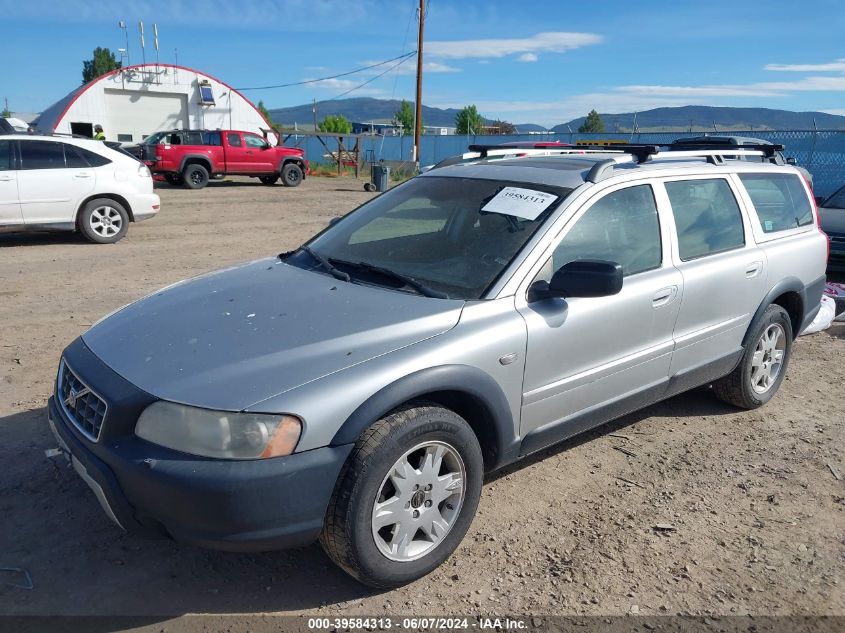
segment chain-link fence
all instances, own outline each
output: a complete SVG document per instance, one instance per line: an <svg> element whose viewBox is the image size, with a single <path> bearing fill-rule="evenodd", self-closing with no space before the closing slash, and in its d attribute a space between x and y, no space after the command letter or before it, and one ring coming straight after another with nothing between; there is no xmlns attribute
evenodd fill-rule
<svg viewBox="0 0 845 633"><path fill-rule="evenodd" d="M799 165L808 169L814 175L814 188L817 195L828 196L845 183L845 131L813 131L790 130L786 131L751 131L743 132L731 131L729 135L753 137L784 145L786 157L794 157ZM682 137L698 136L702 133L667 132L663 133L611 133L591 134L569 133L550 135L486 136L426 135L421 138L420 161L421 165L431 165L447 157L460 154L466 151L469 143L492 144L516 141L557 141L574 144L578 141L593 141L612 140L639 143L665 144ZM366 162L382 160L397 161L409 161L413 150L413 139L408 136L374 136L361 138L360 159L366 168ZM330 160L325 149L315 137L292 137L288 142L289 146L296 143L305 149L307 160L316 163L324 163Z"/></svg>

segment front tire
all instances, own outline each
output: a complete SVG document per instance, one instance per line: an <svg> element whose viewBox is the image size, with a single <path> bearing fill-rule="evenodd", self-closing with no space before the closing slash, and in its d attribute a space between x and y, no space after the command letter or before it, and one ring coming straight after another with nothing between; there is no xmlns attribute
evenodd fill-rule
<svg viewBox="0 0 845 633"><path fill-rule="evenodd" d="M115 200L104 198L93 200L87 203L80 213L77 223L77 227L84 237L93 243L106 244L114 243L122 239L128 230L129 216L125 208Z"/></svg>
<svg viewBox="0 0 845 633"><path fill-rule="evenodd" d="M791 321L787 312L779 305L771 304L766 309L760 322L754 330L739 365L729 374L713 384L714 393L720 399L743 409L753 409L761 406L769 401L777 391L784 378L791 352L793 337Z"/></svg>
<svg viewBox="0 0 845 633"><path fill-rule="evenodd" d="M320 542L324 550L335 563L362 583L378 588L393 588L409 583L431 572L448 558L461 542L475 514L480 497L483 477L483 460L477 438L467 423L452 410L421 403L395 411L371 425L358 440L341 473L329 506Z"/></svg>
<svg viewBox="0 0 845 633"><path fill-rule="evenodd" d="M288 187L295 187L301 184L304 177L303 170L298 164L290 162L283 166L281 174L284 185Z"/></svg>
<svg viewBox="0 0 845 633"><path fill-rule="evenodd" d="M186 188L197 190L196 189L203 189L209 182L209 172L203 165L197 164L191 164L186 167L182 173L182 180Z"/></svg>

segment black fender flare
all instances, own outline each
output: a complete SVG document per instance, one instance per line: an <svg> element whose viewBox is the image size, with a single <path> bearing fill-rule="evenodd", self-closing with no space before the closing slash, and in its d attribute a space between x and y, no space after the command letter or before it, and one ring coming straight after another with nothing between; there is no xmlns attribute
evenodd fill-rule
<svg viewBox="0 0 845 633"><path fill-rule="evenodd" d="M278 170L280 174L286 164L293 162L297 164L302 170L303 174L303 180L305 177L305 167L304 158L300 156L293 155L284 157L281 162Z"/></svg>
<svg viewBox="0 0 845 633"><path fill-rule="evenodd" d="M180 164L179 172L180 176L184 171L189 161L195 161L203 163L203 166L207 168L210 176L214 171L214 165L208 155L204 154L188 154L183 157Z"/></svg>
<svg viewBox="0 0 845 633"><path fill-rule="evenodd" d="M437 392L454 392L469 397L473 403L483 408L484 418L488 423L485 432L490 433L489 455L485 455L485 465L488 470L492 470L512 461L518 457L519 440L515 435L513 418L508 400L501 388L491 376L478 368L466 365L444 365L417 371L401 378L379 390L362 403L344 422L334 436L330 446L354 443L368 426L402 404L415 399L425 399L425 395Z"/></svg>
<svg viewBox="0 0 845 633"><path fill-rule="evenodd" d="M788 277L778 282L766 295L757 309L747 329L742 341L742 348L746 347L752 334L756 329L762 318L767 307L773 303L776 298L788 292L795 292L799 297L800 304L799 309L798 327L793 323L793 330L796 330L800 328L806 314L806 288L804 283L799 279L795 277ZM798 336L799 331L793 331L793 340Z"/></svg>

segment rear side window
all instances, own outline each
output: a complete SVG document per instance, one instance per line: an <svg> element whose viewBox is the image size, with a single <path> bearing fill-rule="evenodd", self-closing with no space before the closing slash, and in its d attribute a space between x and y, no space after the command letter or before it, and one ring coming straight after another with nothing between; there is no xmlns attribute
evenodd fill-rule
<svg viewBox="0 0 845 633"><path fill-rule="evenodd" d="M12 143L7 140L0 140L0 171L5 171L13 169L12 152L11 153Z"/></svg>
<svg viewBox="0 0 845 633"><path fill-rule="evenodd" d="M798 177L790 174L740 174L740 179L743 183L751 199L765 233L788 230L813 223L813 213L808 196Z"/></svg>
<svg viewBox="0 0 845 633"><path fill-rule="evenodd" d="M20 146L22 169L27 170L54 169L65 168L65 161L63 147L61 143L45 141L21 141Z"/></svg>
<svg viewBox="0 0 845 633"><path fill-rule="evenodd" d="M744 245L744 231L739 207L727 181L723 179L703 179L697 180L666 182L665 186L672 206L678 237L680 258L684 261L741 247Z"/></svg>
<svg viewBox="0 0 845 633"><path fill-rule="evenodd" d="M111 160L96 153L81 147L76 147L77 150L85 160L88 165L92 167L98 167L106 165L112 162Z"/></svg>
<svg viewBox="0 0 845 633"><path fill-rule="evenodd" d="M227 141L230 146L241 147L242 145L241 138L239 134L235 133L227 133Z"/></svg>
<svg viewBox="0 0 845 633"><path fill-rule="evenodd" d="M185 135L185 144L192 145L202 145L203 143L202 132L187 132Z"/></svg>

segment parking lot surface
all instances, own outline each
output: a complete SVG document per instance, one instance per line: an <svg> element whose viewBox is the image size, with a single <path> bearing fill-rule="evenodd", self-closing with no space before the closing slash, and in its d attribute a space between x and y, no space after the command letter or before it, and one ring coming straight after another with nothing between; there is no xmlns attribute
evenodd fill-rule
<svg viewBox="0 0 845 633"><path fill-rule="evenodd" d="M213 183L199 192L161 185L162 210L158 217L132 227L118 245L95 246L74 235L0 235L0 566L28 570L34 586L29 590L11 585L19 579L7 571L0 574L0 614L150 615L287 613L396 615L511 614L845 614L845 492L843 446L845 423L845 323L798 340L784 385L770 404L751 413L730 408L700 389L643 410L489 477L475 521L457 554L429 576L409 586L389 592L375 592L356 583L332 565L317 545L298 550L249 555L206 551L168 541L150 541L124 535L105 517L95 498L73 470L44 456L55 444L46 424L45 408L62 348L105 314L160 287L203 272L294 248L336 216L371 198L358 180L310 177L300 188L267 187L246 179Z"/></svg>

